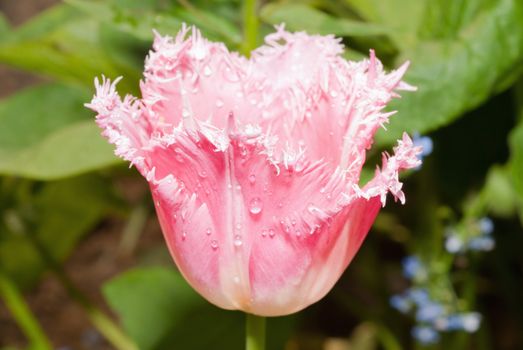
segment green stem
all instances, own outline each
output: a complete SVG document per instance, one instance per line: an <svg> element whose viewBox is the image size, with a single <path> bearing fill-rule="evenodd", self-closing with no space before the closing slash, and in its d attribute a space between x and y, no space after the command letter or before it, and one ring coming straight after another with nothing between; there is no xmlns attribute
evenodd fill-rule
<svg viewBox="0 0 523 350"><path fill-rule="evenodd" d="M93 303L76 287L63 268L37 239L32 235L28 235L31 241L38 252L42 260L46 265L54 274L66 290L68 294L86 313L90 321L97 330L118 350L136 350L139 348L126 335L115 322Z"/></svg>
<svg viewBox="0 0 523 350"><path fill-rule="evenodd" d="M259 24L258 15L257 17L258 1L256 0L244 0L243 7L243 29L244 35L243 42L241 50L244 55L249 56L251 51L257 47Z"/></svg>
<svg viewBox="0 0 523 350"><path fill-rule="evenodd" d="M258 316L250 314L246 314L246 350L265 350L265 339L266 321L265 317Z"/></svg>
<svg viewBox="0 0 523 350"><path fill-rule="evenodd" d="M52 348L51 343L42 329L38 321L31 311L14 282L4 273L0 270L0 295L16 321L31 343L31 348L41 350L51 350Z"/></svg>

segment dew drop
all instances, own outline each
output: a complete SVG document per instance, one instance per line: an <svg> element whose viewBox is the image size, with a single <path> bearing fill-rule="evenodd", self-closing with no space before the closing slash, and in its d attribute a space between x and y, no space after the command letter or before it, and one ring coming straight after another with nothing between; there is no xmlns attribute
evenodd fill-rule
<svg viewBox="0 0 523 350"><path fill-rule="evenodd" d="M212 231L209 227L206 231L207 236L208 235L211 235Z"/></svg>
<svg viewBox="0 0 523 350"><path fill-rule="evenodd" d="M185 240L187 236L187 235L186 231L183 231L182 234L182 240Z"/></svg>
<svg viewBox="0 0 523 350"><path fill-rule="evenodd" d="M249 204L249 210L251 214L256 215L260 214L263 208L263 204L261 199L258 197L254 197L256 198L252 198Z"/></svg>
<svg viewBox="0 0 523 350"><path fill-rule="evenodd" d="M210 67L209 66L205 66L204 70L204 74L205 76L209 76L212 75L212 71Z"/></svg>
<svg viewBox="0 0 523 350"><path fill-rule="evenodd" d="M239 276L234 276L233 281L235 282L233 283L239 284L240 283L240 279Z"/></svg>
<svg viewBox="0 0 523 350"><path fill-rule="evenodd" d="M307 118L311 118L312 117L312 113L310 111L306 111L305 115Z"/></svg>
<svg viewBox="0 0 523 350"><path fill-rule="evenodd" d="M275 232L274 229L269 229L269 232L268 230L269 235L271 238L275 236Z"/></svg>
<svg viewBox="0 0 523 350"><path fill-rule="evenodd" d="M331 97L336 98L338 95L337 91L333 90L330 92Z"/></svg>
<svg viewBox="0 0 523 350"><path fill-rule="evenodd" d="M240 235L236 235L234 238L234 242L233 243L235 247L241 247L243 243Z"/></svg>
<svg viewBox="0 0 523 350"><path fill-rule="evenodd" d="M188 118L190 116L190 112L186 109L183 109L182 112L182 117L184 118Z"/></svg>
<svg viewBox="0 0 523 350"><path fill-rule="evenodd" d="M261 237L266 237L267 235L267 230L262 230L261 235L263 236Z"/></svg>
<svg viewBox="0 0 523 350"><path fill-rule="evenodd" d="M204 170L203 170L197 174L202 178L206 178L207 176L207 172Z"/></svg>
<svg viewBox="0 0 523 350"><path fill-rule="evenodd" d="M283 203L281 202L279 202L277 206L279 207L277 208L282 208L283 207Z"/></svg>
<svg viewBox="0 0 523 350"><path fill-rule="evenodd" d="M322 188L321 187L319 191L321 194L325 193L326 189L323 187Z"/></svg>
<svg viewBox="0 0 523 350"><path fill-rule="evenodd" d="M211 247L213 250L217 250L218 248L218 244L217 240L212 240L211 243Z"/></svg>
<svg viewBox="0 0 523 350"><path fill-rule="evenodd" d="M296 232L296 236L299 237L301 236L301 231L297 230Z"/></svg>
<svg viewBox="0 0 523 350"><path fill-rule="evenodd" d="M220 108L224 106L224 102L222 100L218 99L216 101L216 107Z"/></svg>
<svg viewBox="0 0 523 350"><path fill-rule="evenodd" d="M248 178L250 183L253 184L255 183L256 179L256 175L254 174L250 174Z"/></svg>

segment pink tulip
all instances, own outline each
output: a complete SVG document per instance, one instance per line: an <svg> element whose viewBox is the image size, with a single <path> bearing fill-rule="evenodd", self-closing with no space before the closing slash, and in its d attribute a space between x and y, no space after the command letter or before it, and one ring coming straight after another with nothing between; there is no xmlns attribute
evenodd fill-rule
<svg viewBox="0 0 523 350"><path fill-rule="evenodd" d="M116 154L132 163L149 182L164 235L171 253L180 271L194 288L211 303L226 309L237 309L263 316L285 315L298 311L319 300L331 289L357 252L389 192L403 203L405 199L397 176L400 170L418 166L420 147L414 147L411 140L405 133L392 156L384 154L382 169L377 169L374 179L360 189L358 184L361 170L377 129L385 123L391 114L382 111L397 89L414 89L400 81L409 63L387 75L371 50L370 60L351 62L342 58L343 47L335 37L286 32L282 25L265 39L266 44L253 52L250 60L228 50L223 44L208 41L194 28L183 27L175 38L157 35L145 65L144 79L141 84L142 100L127 95L122 101L115 89L116 82L95 80L97 94L87 106L98 113L97 122L110 142L116 145Z"/></svg>

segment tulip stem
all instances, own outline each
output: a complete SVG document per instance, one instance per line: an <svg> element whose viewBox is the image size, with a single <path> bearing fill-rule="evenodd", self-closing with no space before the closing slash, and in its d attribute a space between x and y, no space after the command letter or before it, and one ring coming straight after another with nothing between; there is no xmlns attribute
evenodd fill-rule
<svg viewBox="0 0 523 350"><path fill-rule="evenodd" d="M259 22L257 13L258 7L258 0L244 0L243 5L243 35L244 33L243 41L241 49L242 53L249 57L251 51L257 47L258 36Z"/></svg>
<svg viewBox="0 0 523 350"><path fill-rule="evenodd" d="M265 350L265 339L266 321L265 317L258 316L250 314L246 314L246 350Z"/></svg>

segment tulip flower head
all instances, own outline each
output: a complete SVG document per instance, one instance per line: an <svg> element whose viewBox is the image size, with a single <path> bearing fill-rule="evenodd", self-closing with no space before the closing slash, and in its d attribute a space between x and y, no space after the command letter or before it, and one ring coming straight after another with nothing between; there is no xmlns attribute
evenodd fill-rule
<svg viewBox="0 0 523 350"><path fill-rule="evenodd" d="M110 142L116 145L116 154L132 163L149 182L161 226L170 251L180 271L194 288L209 301L225 309L236 309L263 316L285 315L298 311L319 300L332 288L359 248L389 192L403 204L405 200L398 177L399 171L418 166L420 150L405 133L392 155L384 154L382 166L369 183L362 187L358 185L361 170L377 129L388 121L390 114L382 111L398 89L414 89L401 81L408 63L387 75L371 50L370 59L359 62L347 61L341 57L344 48L334 36L309 35L303 32L289 33L281 26L265 38L265 45L253 51L250 59L228 51L224 44L207 41L197 29L184 26L175 38L156 34L153 47L146 60L141 100L130 96L121 99L115 89L116 81L96 80L96 95L87 106L97 112L97 122Z"/></svg>

